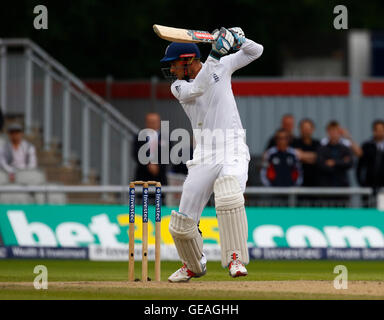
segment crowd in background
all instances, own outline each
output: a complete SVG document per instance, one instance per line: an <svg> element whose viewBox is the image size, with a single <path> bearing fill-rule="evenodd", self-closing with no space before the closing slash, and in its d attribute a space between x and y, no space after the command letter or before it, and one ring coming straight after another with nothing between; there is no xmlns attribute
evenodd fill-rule
<svg viewBox="0 0 384 320"><path fill-rule="evenodd" d="M379 119L374 121L372 125L372 136L360 146L353 139L347 130L334 120L330 121L325 128L326 136L319 140L313 137L315 126L313 120L306 118L299 121L299 137L294 136L295 120L293 115L287 114L282 117L280 127L268 142L263 157L263 165L260 173L262 182L265 186L278 186L282 187L293 186L318 187L347 187L351 185L349 170L356 168L356 179L361 186L367 186L376 189L384 185L384 121Z"/></svg>
<svg viewBox="0 0 384 320"><path fill-rule="evenodd" d="M313 187L347 187L351 185L349 170L355 168L356 179L360 186L371 187L375 190L384 185L384 120L376 120L372 125L372 136L365 142L361 146L355 142L347 129L342 127L337 121L333 120L326 125L324 137L320 139L314 138L315 125L314 120L307 118L301 119L298 124L299 136L294 136L295 126L295 117L291 114L287 114L282 117L280 126L266 144L265 152L262 157L262 164L259 172L249 172L249 176L254 175L259 175L263 186L282 187L296 186ZM137 163L136 179L143 180L157 180L167 185L167 172L187 174L185 164L170 166L150 163L145 165ZM137 138L134 150L136 160L140 146L149 141L151 146L147 152L151 153L152 147L162 148L163 144L160 132L160 116L156 113L149 113L146 117L145 126L157 132L153 137L147 137L146 141L139 142ZM161 164L160 157L157 162ZM162 153L158 151L158 156Z"/></svg>

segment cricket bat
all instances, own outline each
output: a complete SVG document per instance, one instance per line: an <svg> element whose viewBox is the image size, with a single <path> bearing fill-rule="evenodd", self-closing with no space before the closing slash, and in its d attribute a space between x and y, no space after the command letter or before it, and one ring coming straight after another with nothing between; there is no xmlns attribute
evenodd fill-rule
<svg viewBox="0 0 384 320"><path fill-rule="evenodd" d="M153 27L155 33L161 38L170 41L174 42L193 43L197 43L201 42L206 43L212 43L214 40L214 38L210 32L206 31L191 30L179 28L170 27L154 24Z"/></svg>

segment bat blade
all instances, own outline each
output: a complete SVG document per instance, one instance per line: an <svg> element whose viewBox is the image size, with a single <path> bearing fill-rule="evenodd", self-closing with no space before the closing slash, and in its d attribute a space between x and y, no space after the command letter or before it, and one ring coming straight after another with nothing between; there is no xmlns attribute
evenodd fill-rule
<svg viewBox="0 0 384 320"><path fill-rule="evenodd" d="M195 43L212 43L214 40L214 38L210 32L206 31L192 30L177 28L158 25L154 23L153 28L155 33L162 39L174 42Z"/></svg>

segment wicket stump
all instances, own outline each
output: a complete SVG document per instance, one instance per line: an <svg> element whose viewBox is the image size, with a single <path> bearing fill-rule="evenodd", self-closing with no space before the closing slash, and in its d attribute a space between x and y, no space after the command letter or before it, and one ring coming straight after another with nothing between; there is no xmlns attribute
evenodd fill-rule
<svg viewBox="0 0 384 320"><path fill-rule="evenodd" d="M142 185L143 187L142 195L143 199L142 220L142 281L146 282L148 279L148 188L151 184L155 186L155 281L161 281L161 275L160 245L161 237L161 183L154 181L132 181L129 186L129 266L128 275L129 281L134 281L134 249L135 211L135 189L136 185Z"/></svg>

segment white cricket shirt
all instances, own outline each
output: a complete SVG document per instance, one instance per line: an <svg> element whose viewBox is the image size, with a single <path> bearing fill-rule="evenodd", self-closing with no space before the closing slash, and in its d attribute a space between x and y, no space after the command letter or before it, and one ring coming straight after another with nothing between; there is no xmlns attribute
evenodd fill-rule
<svg viewBox="0 0 384 320"><path fill-rule="evenodd" d="M245 134L238 111L231 85L231 77L233 72L247 65L261 56L264 47L247 38L238 52L223 57L219 61L209 56L196 78L189 81L183 80L176 80L171 87L172 94L178 99L184 110L190 120L194 134L196 145L193 156L193 160L186 164L189 165L196 163L226 163L231 162L239 156L246 157L249 161L249 151L245 139Z"/></svg>

